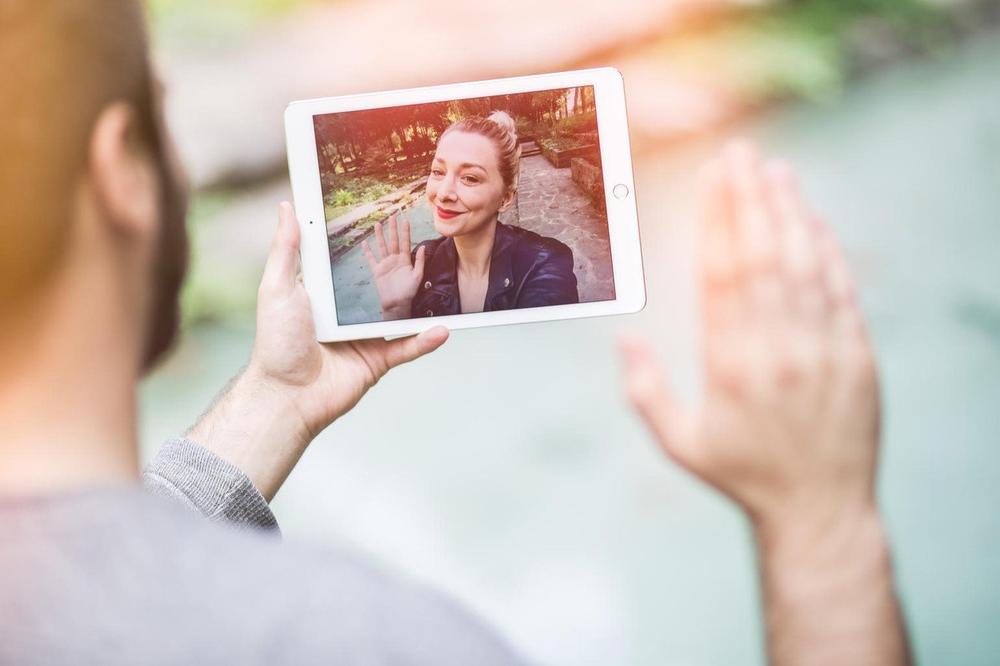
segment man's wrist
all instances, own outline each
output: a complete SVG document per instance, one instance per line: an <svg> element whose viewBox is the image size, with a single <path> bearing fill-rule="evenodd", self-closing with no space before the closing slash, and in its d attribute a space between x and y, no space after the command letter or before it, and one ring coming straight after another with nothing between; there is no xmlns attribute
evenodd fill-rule
<svg viewBox="0 0 1000 666"><path fill-rule="evenodd" d="M876 506L866 505L849 506L822 512L789 512L752 520L763 568L768 575L776 576L782 585L792 592L797 586L796 579L799 575L813 586L823 571L843 572L847 563L857 564L859 569L870 568L878 571L889 566L889 551L884 526Z"/></svg>
<svg viewBox="0 0 1000 666"><path fill-rule="evenodd" d="M240 468L268 501L272 499L311 440L311 435L295 404L294 395L284 387L263 375L251 363L222 394L216 402L188 432L187 437Z"/></svg>
<svg viewBox="0 0 1000 666"><path fill-rule="evenodd" d="M816 663L908 663L908 653L902 619L895 596L890 550L883 523L876 507L872 504L819 513L788 513L753 522L759 552L771 663L798 663L802 654L812 654Z"/></svg>

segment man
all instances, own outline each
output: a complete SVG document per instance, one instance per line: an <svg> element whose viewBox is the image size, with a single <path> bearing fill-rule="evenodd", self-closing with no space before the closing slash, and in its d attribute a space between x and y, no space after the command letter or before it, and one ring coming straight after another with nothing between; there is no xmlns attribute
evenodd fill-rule
<svg viewBox="0 0 1000 666"><path fill-rule="evenodd" d="M169 347L177 326L177 294L184 266L184 185L171 153L150 68L141 9L133 0L0 0L0 64L5 72L0 140L0 417L4 436L0 441L0 663L216 663L521 664L509 646L467 611L440 595L387 577L337 551L280 544L268 504L314 435L352 407L389 369L438 348L448 336L444 328L393 341L316 344L306 293L296 278L298 231L290 206L284 204L259 291L257 335L249 365L186 436L167 443L138 483L135 382ZM700 222L705 231L703 279L706 397L699 412L686 412L672 399L645 341L624 340L625 378L633 402L669 455L747 508L760 549L769 646L774 663L903 663L908 659L886 544L873 493L879 418L874 364L843 261L800 198L784 167L764 172L751 148L738 144L706 172Z"/></svg>

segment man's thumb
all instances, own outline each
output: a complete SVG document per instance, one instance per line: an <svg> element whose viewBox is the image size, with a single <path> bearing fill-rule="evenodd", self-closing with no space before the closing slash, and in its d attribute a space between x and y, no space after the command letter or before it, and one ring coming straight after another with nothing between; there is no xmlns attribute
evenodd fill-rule
<svg viewBox="0 0 1000 666"><path fill-rule="evenodd" d="M677 459L691 436L691 417L683 408L668 384L656 355L645 338L631 335L624 335L619 338L619 346L623 362L623 378L629 400L666 453Z"/></svg>
<svg viewBox="0 0 1000 666"><path fill-rule="evenodd" d="M282 202L279 206L279 223L274 235L266 263L261 284L274 288L286 288L294 285L298 266L298 254L300 233L293 208L288 202Z"/></svg>

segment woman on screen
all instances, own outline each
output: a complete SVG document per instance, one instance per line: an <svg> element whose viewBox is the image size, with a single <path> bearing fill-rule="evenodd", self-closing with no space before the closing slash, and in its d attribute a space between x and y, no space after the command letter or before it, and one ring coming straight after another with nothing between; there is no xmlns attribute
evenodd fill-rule
<svg viewBox="0 0 1000 666"><path fill-rule="evenodd" d="M390 218L386 234L380 224L375 227L378 256L366 242L363 247L378 293L384 320L515 309L574 303L579 302L572 250L563 243L527 230L499 223L498 216L516 201L520 151L513 118L501 110L486 117L469 117L453 123L439 137L425 191L440 238L423 242L411 254L409 223L404 220L400 226L395 218Z"/></svg>

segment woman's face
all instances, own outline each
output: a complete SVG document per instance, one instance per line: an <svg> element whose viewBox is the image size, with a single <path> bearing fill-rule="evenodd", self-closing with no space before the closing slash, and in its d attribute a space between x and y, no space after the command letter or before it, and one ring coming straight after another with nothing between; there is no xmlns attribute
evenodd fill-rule
<svg viewBox="0 0 1000 666"><path fill-rule="evenodd" d="M446 237L465 235L482 230L495 221L499 211L505 210L513 200L514 193L506 191L499 169L499 159L496 148L490 139L479 134L452 130L439 139L427 184L426 192L432 211L436 231Z"/></svg>

